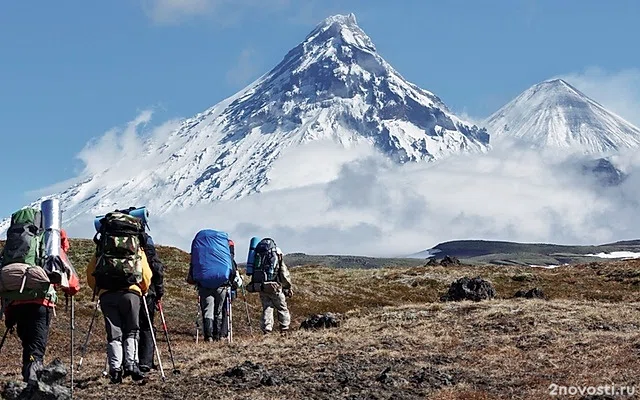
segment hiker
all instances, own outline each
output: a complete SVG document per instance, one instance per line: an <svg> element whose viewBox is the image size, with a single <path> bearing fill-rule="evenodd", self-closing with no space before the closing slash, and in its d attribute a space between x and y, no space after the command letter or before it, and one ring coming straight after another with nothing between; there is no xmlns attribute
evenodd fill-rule
<svg viewBox="0 0 640 400"><path fill-rule="evenodd" d="M31 208L25 208L16 212L12 216L2 257L2 268L4 273L24 265L25 286L21 294L19 290L20 282L12 289L11 281L2 282L3 288L1 295L5 304L5 323L7 330L12 331L15 326L22 345L22 378L31 389L38 383L40 371L44 368L44 358L48 342L50 324L53 317L58 296L56 290L61 289L68 297L77 294L80 289L79 279L68 260L66 253L70 247L65 230L59 230L61 240L57 258L65 267L67 281L64 285L51 283L43 267L48 258L43 244L44 230L41 211ZM41 274L42 279L37 286L30 285L36 280L36 274ZM3 277L9 278L8 274L3 273Z"/></svg>
<svg viewBox="0 0 640 400"><path fill-rule="evenodd" d="M283 253L272 238L264 238L259 242L255 248L255 253L250 283L247 286L247 291L252 292L259 292L263 309L263 313L261 323L261 327L264 334L272 333L274 323L274 309L277 313L277 318L279 323L280 331L285 334L288 331L290 323L290 313L287 306L286 297L292 298L293 294L292 284L290 273L283 259Z"/></svg>
<svg viewBox="0 0 640 400"><path fill-rule="evenodd" d="M100 227L94 238L96 250L87 267L87 283L97 295L104 318L108 344L107 349L110 382L117 385L125 378L129 376L135 381L143 380L145 376L139 367L138 348L139 343L140 321L141 316L139 312L142 301L150 286L153 275L143 248L143 223L141 219L119 211L115 211L105 215L100 221Z"/></svg>
<svg viewBox="0 0 640 400"><path fill-rule="evenodd" d="M164 294L164 266L158 256L152 237L146 231L143 234L144 239L143 248L152 273L151 283L146 296L147 309L149 313L149 318L147 317L144 304L140 304L139 318L140 324L140 335L138 351L139 363L139 368L141 372L145 373L150 371L153 367L154 346L152 333L151 329L154 329L154 335L156 331L154 326L155 312ZM150 326L149 319L152 320Z"/></svg>
<svg viewBox="0 0 640 400"><path fill-rule="evenodd" d="M188 283L196 286L198 291L202 316L204 338L206 342L219 341L228 334L228 328L223 331L223 310L229 294L229 289L237 289L238 276L231 253L230 242L228 233L207 229L198 232L192 242L190 267L187 278Z"/></svg>

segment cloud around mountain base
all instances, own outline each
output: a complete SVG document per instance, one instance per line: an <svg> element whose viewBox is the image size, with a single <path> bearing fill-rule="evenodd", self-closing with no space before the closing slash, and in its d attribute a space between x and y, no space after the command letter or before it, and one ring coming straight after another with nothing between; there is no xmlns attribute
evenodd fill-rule
<svg viewBox="0 0 640 400"><path fill-rule="evenodd" d="M252 236L273 237L285 251L330 254L352 254L378 256L406 255L447 240L462 239L486 239L575 244L598 243L638 237L640 182L636 172L640 164L640 157L632 152L616 156L613 161L630 175L620 186L604 187L591 175L581 172L582 158L551 151L534 151L512 143L506 143L486 155L461 155L429 164L394 165L382 156L362 151L361 157L335 157L339 164L331 163L333 170L314 178L307 174L304 183L293 179L287 187L280 175L279 186L240 199L204 204L158 216L151 210L151 232L159 243L175 245L187 250L197 230L209 228L227 231L241 248L245 248ZM301 160L311 160L328 151L340 151L328 144L325 151L320 144L300 148L296 156L284 157L278 167L280 171L301 169ZM73 233L92 234L88 224Z"/></svg>

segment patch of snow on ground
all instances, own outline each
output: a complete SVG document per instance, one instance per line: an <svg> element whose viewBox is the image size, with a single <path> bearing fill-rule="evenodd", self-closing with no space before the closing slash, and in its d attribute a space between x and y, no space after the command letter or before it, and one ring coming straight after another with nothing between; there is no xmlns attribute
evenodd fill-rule
<svg viewBox="0 0 640 400"><path fill-rule="evenodd" d="M587 254L584 256L603 258L613 259L624 258L640 258L640 252L620 251L616 252L606 253L602 252L597 254Z"/></svg>

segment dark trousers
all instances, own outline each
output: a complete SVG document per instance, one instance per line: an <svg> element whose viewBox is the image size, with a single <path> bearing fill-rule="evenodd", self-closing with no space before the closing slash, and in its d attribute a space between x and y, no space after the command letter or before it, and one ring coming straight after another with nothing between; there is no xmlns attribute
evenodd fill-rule
<svg viewBox="0 0 640 400"><path fill-rule="evenodd" d="M149 321L145 310L144 305L141 300L139 315L140 329L140 337L138 350L139 358L139 364L152 367L154 351L154 347L151 328L152 329L157 340L157 331L154 327L149 325ZM155 305L156 303L155 296L146 295L146 301L148 310L152 325L153 325L155 316Z"/></svg>
<svg viewBox="0 0 640 400"><path fill-rule="evenodd" d="M11 307L8 313L13 322L15 322L18 336L21 340L23 349L22 360L23 365L22 372L24 381L37 380L36 372L41 369L46 349L48 338L49 328L52 316L52 312L50 308L37 304L19 304Z"/></svg>

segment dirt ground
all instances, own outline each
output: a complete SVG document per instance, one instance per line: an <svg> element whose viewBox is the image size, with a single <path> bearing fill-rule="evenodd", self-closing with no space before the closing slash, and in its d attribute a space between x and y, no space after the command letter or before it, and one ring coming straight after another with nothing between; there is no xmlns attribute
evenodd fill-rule
<svg viewBox="0 0 640 400"><path fill-rule="evenodd" d="M628 386L636 388L635 397L558 396L562 398L640 398L640 261L600 263L554 269L476 266L396 268L369 270L342 270L312 266L292 268L296 290L290 304L293 316L292 331L285 337L275 334L263 336L259 329L259 306L256 294L249 294L247 307L241 295L234 304L234 343L195 343L196 292L183 282L189 257L175 249L161 248L161 255L169 267L168 292L164 303L178 374L174 372L158 318L158 339L166 381L160 379L160 371L152 371L146 380L138 384L127 379L122 385L112 385L101 376L105 361L105 335L101 314L96 322L82 370L75 372L75 399L337 399L550 399L551 386ZM478 302L439 302L451 281L464 276L481 276L495 284L497 299ZM47 362L58 356L69 365L68 317L62 297L52 326ZM75 358L76 366L94 307L86 287L76 305ZM20 347L17 337L9 336L0 356L0 381L19 379ZM341 327L316 331L298 330L301 321L310 313L340 312ZM547 300L514 298L515 291L541 287ZM74 241L77 249L71 256L82 275L88 250ZM249 333L245 306L249 309L253 336Z"/></svg>

